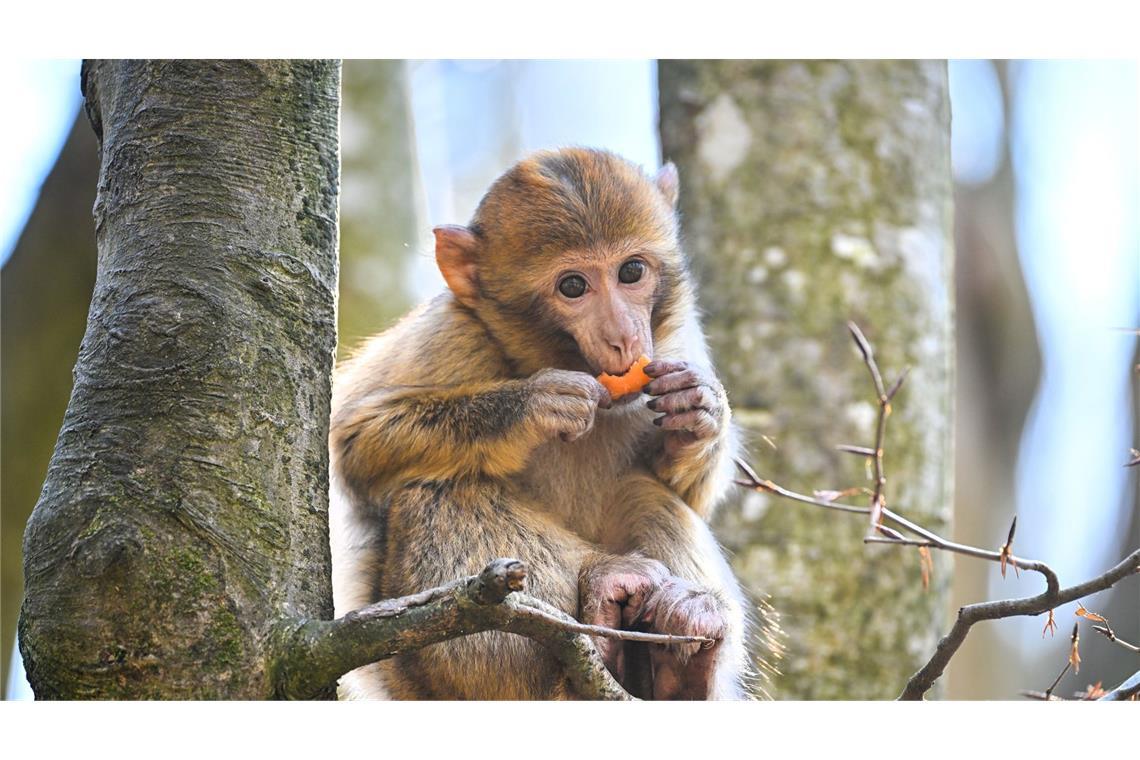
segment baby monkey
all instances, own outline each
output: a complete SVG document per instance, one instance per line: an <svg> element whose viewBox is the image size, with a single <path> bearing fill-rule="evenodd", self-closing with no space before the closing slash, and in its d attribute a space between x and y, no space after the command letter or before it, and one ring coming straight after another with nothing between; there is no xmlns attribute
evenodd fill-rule
<svg viewBox="0 0 1140 760"><path fill-rule="evenodd" d="M651 180L640 168L609 152L576 148L538 153L518 163L493 183L468 225L435 228L435 258L449 289L371 340L336 372L330 438L332 477L331 535L336 615L478 572L493 557L517 557L529 564L528 592L587 623L632 630L710 637L715 644L663 646L595 639L606 665L621 684L636 696L657 699L744 698L745 614L741 591L706 522L731 480L736 441L726 395L711 366L678 233L676 169L669 163ZM341 696L436 699L544 699L576 696L544 648L525 637L489 631L449 641L353 671L341 681ZM624 373L642 354L651 357L645 391L613 400L595 376Z"/></svg>

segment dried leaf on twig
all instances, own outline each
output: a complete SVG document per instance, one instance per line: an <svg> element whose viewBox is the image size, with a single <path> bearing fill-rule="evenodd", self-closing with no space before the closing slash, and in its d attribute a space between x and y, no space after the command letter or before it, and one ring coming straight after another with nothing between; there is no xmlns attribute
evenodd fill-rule
<svg viewBox="0 0 1140 760"><path fill-rule="evenodd" d="M1084 608L1082 604L1078 601L1078 607L1075 613L1076 616L1085 618L1091 621L1108 624L1107 619L1100 615Z"/></svg>
<svg viewBox="0 0 1140 760"><path fill-rule="evenodd" d="M1051 608L1048 612L1048 617L1042 632L1042 639L1048 631L1054 637L1056 632L1057 627L1054 616L1054 612Z"/></svg>
<svg viewBox="0 0 1140 760"><path fill-rule="evenodd" d="M1074 697L1079 700L1092 701L1098 700L1106 694L1106 690L1102 686L1102 682L1098 681L1097 683L1088 685L1085 691L1074 693Z"/></svg>
<svg viewBox="0 0 1140 760"><path fill-rule="evenodd" d="M924 590L928 590L933 570L933 564L931 552L927 546L918 547L918 551L920 556L920 564L922 576L922 581Z"/></svg>

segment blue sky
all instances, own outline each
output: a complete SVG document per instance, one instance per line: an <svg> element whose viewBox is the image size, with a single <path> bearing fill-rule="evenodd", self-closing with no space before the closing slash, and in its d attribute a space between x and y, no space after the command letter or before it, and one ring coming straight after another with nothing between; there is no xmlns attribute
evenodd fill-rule
<svg viewBox="0 0 1140 760"><path fill-rule="evenodd" d="M21 118L4 118L0 140L0 265L7 260L39 195L40 186L53 165L81 105L79 82L80 60L13 61L6 64L4 77L0 77L0 101L6 104L10 114L20 114Z"/></svg>

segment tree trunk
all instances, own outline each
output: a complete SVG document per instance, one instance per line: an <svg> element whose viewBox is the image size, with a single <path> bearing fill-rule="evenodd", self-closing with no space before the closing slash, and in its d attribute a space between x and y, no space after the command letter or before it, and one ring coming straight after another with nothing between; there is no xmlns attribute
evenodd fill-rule
<svg viewBox="0 0 1140 760"><path fill-rule="evenodd" d="M750 433L749 461L762 476L800 492L870 485L862 458L836 451L836 444L874 445L877 397L844 323L853 319L873 343L888 386L908 365L914 369L893 405L884 443L889 507L940 532L947 530L952 507L952 266L947 70L942 62L665 62L660 64L661 129L664 157L677 163L682 181L681 213L711 343L736 415ZM861 699L894 697L932 652L945 629L949 562L938 556L930 590L923 591L917 550L863 545L867 519L751 493L720 513L716 526L746 587L769 596L780 613L789 648L772 689L777 698Z"/></svg>
<svg viewBox="0 0 1140 760"><path fill-rule="evenodd" d="M90 219L98 172L98 147L86 117L80 114L53 168L44 183L38 201L0 278L0 343L3 347L3 360L0 364L0 405L3 409L0 487L2 562L0 662L5 690L23 587L21 540L26 522L38 497L72 386L72 369L83 332L95 278L96 258L93 224Z"/></svg>
<svg viewBox="0 0 1140 760"><path fill-rule="evenodd" d="M327 523L327 423L335 334L339 65L329 62L117 61L84 64L83 82L89 116L101 141L101 168L95 212L99 256L97 282L75 373L74 387L43 490L25 533L26 596L20 622L22 650L30 682L39 698L261 698L273 695L274 640L281 619L331 616Z"/></svg>

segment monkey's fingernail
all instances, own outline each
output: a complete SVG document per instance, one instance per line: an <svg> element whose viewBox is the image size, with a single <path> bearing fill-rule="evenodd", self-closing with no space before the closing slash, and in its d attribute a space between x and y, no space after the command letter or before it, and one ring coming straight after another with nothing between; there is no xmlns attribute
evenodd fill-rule
<svg viewBox="0 0 1140 760"><path fill-rule="evenodd" d="M647 406L650 410L657 411L658 409L657 403L657 399L655 398L647 402Z"/></svg>
<svg viewBox="0 0 1140 760"><path fill-rule="evenodd" d="M645 366L643 370L646 374L652 376L656 376L661 366L656 362L651 362Z"/></svg>
<svg viewBox="0 0 1140 760"><path fill-rule="evenodd" d="M660 416L662 417L657 417L653 419L653 424L659 427L663 424L664 416Z"/></svg>

